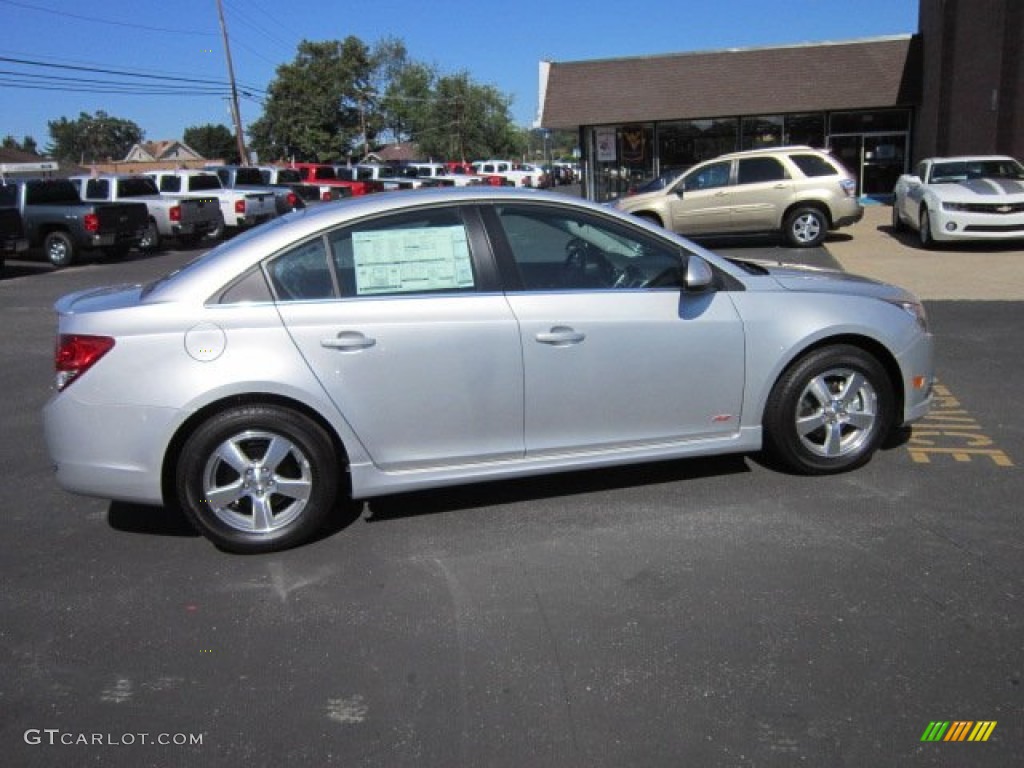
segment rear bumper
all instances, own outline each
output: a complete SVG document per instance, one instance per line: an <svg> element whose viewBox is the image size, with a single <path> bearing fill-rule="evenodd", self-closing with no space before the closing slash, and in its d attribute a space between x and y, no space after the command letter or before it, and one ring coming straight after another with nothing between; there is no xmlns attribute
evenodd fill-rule
<svg viewBox="0 0 1024 768"><path fill-rule="evenodd" d="M169 434L182 415L176 409L135 406L86 405L75 400L72 392L54 395L43 409L44 436L47 449L54 466L58 484L67 491L95 497L140 503L163 504L161 475L163 458L155 448L167 443L154 436Z"/></svg>

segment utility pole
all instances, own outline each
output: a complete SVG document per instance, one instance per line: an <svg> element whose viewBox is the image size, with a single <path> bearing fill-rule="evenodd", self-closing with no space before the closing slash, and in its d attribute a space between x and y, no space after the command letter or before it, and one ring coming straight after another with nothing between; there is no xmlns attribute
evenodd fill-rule
<svg viewBox="0 0 1024 768"><path fill-rule="evenodd" d="M240 163L243 167L248 165L248 156L245 145L240 113L236 83L228 40L228 35L221 0L216 0L217 7L224 45L230 84L231 94L232 112L236 133L236 138L240 159Z"/></svg>

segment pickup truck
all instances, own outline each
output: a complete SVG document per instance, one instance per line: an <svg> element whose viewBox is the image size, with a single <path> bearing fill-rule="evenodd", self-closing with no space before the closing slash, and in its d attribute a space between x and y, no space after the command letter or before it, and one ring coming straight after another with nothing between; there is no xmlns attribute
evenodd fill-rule
<svg viewBox="0 0 1024 768"><path fill-rule="evenodd" d="M107 256L120 257L127 253L130 248L137 245L145 234L148 223L148 211L143 203L96 203L82 201L73 183L67 179L8 179L0 183L0 207L13 207L18 210L30 247L42 247L53 266L64 267L73 263L82 249L100 248Z"/></svg>
<svg viewBox="0 0 1024 768"><path fill-rule="evenodd" d="M382 181L373 179L372 173L368 173L357 166L337 165L334 166L336 175L339 180L345 181L353 183L353 195L358 196L385 191L385 187Z"/></svg>
<svg viewBox="0 0 1024 768"><path fill-rule="evenodd" d="M292 164L292 168L298 170L304 182L310 184L316 184L348 189L352 196L360 196L371 192L382 191L383 187L378 188L372 187L365 182L339 178L335 167L330 165L300 162Z"/></svg>
<svg viewBox="0 0 1024 768"><path fill-rule="evenodd" d="M305 201L292 189L286 186L269 185L264 182L262 174L258 168L251 166L225 165L207 165L204 169L215 172L225 188L248 192L267 192L273 194L275 198L275 209L277 215L283 215L294 210L305 208Z"/></svg>
<svg viewBox="0 0 1024 768"><path fill-rule="evenodd" d="M472 164L477 174L486 177L498 176L512 182L512 185L519 187L541 187L546 186L546 175L543 170L532 166L516 164L510 161L496 160L488 160L486 161L477 161Z"/></svg>
<svg viewBox="0 0 1024 768"><path fill-rule="evenodd" d="M0 270L2 270L6 256L19 253L28 249L28 241L25 237L20 214L16 208L0 208Z"/></svg>
<svg viewBox="0 0 1024 768"><path fill-rule="evenodd" d="M246 229L268 221L277 215L275 197L270 191L261 192L225 189L217 175L211 171L193 170L167 170L151 172L147 175L154 179L161 194L175 196L182 195L218 200L224 221L224 227L227 231ZM210 234L214 238L219 238L224 230Z"/></svg>
<svg viewBox="0 0 1024 768"><path fill-rule="evenodd" d="M264 184L273 187L287 187L297 194L307 206L332 202L352 195L351 190L347 188L328 185L310 184L303 182L301 175L297 169L274 166L257 166Z"/></svg>
<svg viewBox="0 0 1024 768"><path fill-rule="evenodd" d="M410 190L415 187L414 181L398 175L394 166L374 163L362 163L355 166L361 178L378 181L383 185L383 191Z"/></svg>
<svg viewBox="0 0 1024 768"><path fill-rule="evenodd" d="M159 249L163 239L175 238L185 247L194 247L203 236L223 229L223 219L218 202L203 199L161 195L153 179L145 176L108 174L97 176L76 176L71 178L83 200L94 202L144 202L148 211L149 221L146 234L139 243L140 250L153 253Z"/></svg>
<svg viewBox="0 0 1024 768"><path fill-rule="evenodd" d="M457 174L452 173L448 166L442 163L410 163L408 167L415 168L419 177L435 180L441 186L454 186L458 187L483 185L484 181L483 177L473 174L467 174L463 173Z"/></svg>

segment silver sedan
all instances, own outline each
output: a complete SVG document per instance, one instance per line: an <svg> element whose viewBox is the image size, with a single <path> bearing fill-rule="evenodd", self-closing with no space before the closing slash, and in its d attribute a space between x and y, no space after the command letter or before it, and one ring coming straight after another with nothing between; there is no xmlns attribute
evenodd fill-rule
<svg viewBox="0 0 1024 768"><path fill-rule="evenodd" d="M799 472L823 474L852 469L866 462L892 428L925 416L930 406L933 375L932 339L921 303L903 289L840 273L755 266L723 259L669 232L603 206L543 192L476 188L376 195L296 212L235 238L154 283L87 290L59 299L56 392L45 408L45 433L60 485L77 493L133 502L179 505L197 528L225 551L262 552L293 546L312 537L343 500L470 482L667 459L767 449L777 463Z"/></svg>

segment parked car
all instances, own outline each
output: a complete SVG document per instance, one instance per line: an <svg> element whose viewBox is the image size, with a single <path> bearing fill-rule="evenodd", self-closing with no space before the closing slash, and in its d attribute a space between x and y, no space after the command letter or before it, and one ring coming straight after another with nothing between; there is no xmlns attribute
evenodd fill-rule
<svg viewBox="0 0 1024 768"><path fill-rule="evenodd" d="M863 209L856 196L856 181L835 158L825 152L802 146L735 152L695 165L673 184L662 189L617 199L614 204L617 209L642 217L680 234L691 236L780 232L792 247L809 247L821 245L829 231L857 223L863 216Z"/></svg>
<svg viewBox="0 0 1024 768"><path fill-rule="evenodd" d="M895 185L892 218L893 227L897 232L909 226L918 232L921 246L931 248L942 242L982 240L1024 239L1024 166L1013 158L1006 156L963 156L928 158L918 163L914 173L901 176Z"/></svg>
<svg viewBox="0 0 1024 768"><path fill-rule="evenodd" d="M477 187L367 196L281 218L226 243L149 285L92 288L57 301L56 393L44 408L45 436L60 485L73 492L151 504L174 501L217 546L239 552L267 551L300 543L315 534L343 496L357 499L466 482L766 448L782 464L801 473L828 474L864 465L892 428L923 417L930 407L933 376L932 339L921 302L902 289L839 272L764 267L726 260L652 225L600 205L545 192Z"/></svg>
<svg viewBox="0 0 1024 768"><path fill-rule="evenodd" d="M146 233L137 244L141 251L152 252L159 249L163 240L175 237L184 247L194 247L202 237L223 230L223 217L218 202L212 199L194 198L179 196L161 195L153 179L146 176L104 174L96 176L76 176L70 178L83 200L94 202L118 202L131 201L145 204L149 219Z"/></svg>
<svg viewBox="0 0 1024 768"><path fill-rule="evenodd" d="M12 207L19 211L24 232L32 248L42 248L51 264L60 267L71 266L83 249L100 249L109 257L121 257L140 242L147 230L148 212L143 203L98 203L82 201L74 184L68 179L8 179L0 181L0 207Z"/></svg>
<svg viewBox="0 0 1024 768"><path fill-rule="evenodd" d="M338 179L352 183L352 191L354 196L377 193L386 190L383 182L375 179L372 172L360 166L340 165L334 165L335 171Z"/></svg>

